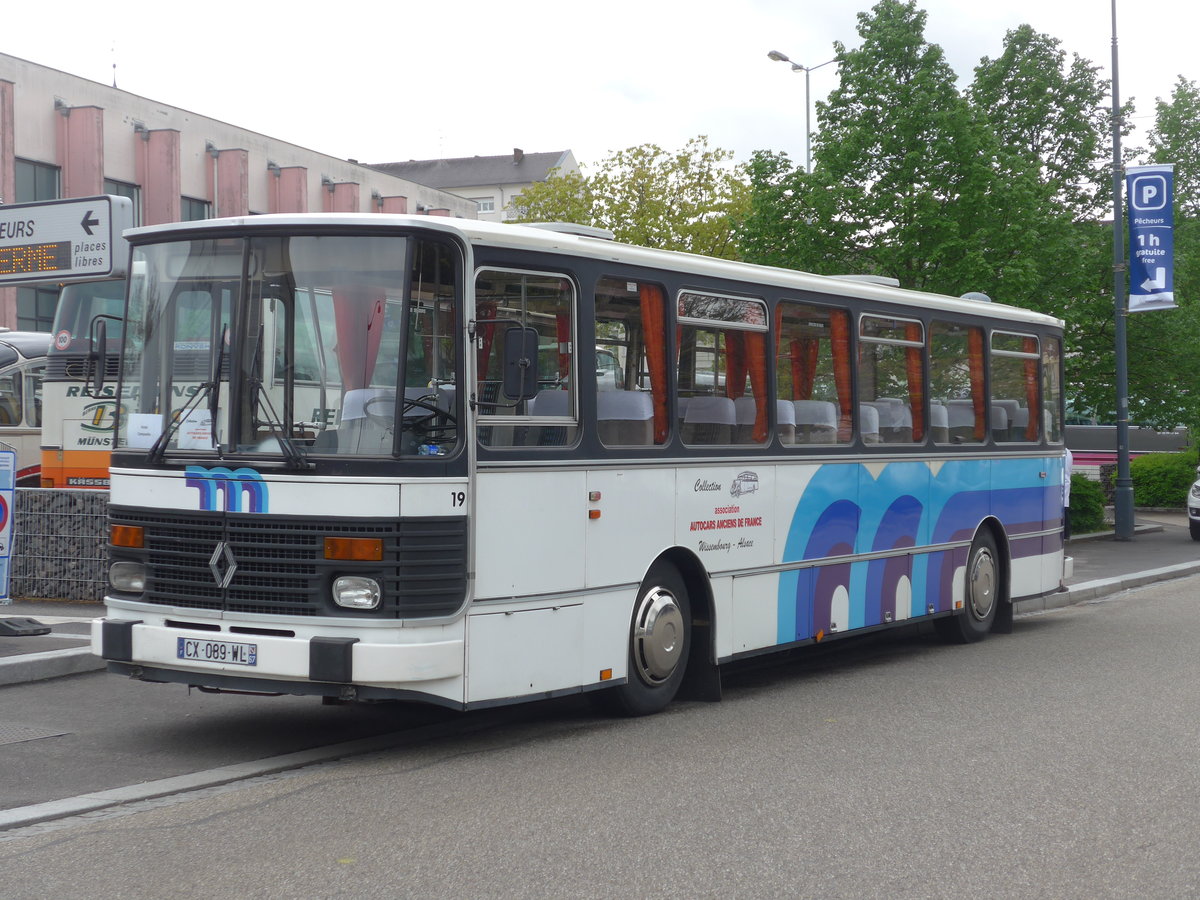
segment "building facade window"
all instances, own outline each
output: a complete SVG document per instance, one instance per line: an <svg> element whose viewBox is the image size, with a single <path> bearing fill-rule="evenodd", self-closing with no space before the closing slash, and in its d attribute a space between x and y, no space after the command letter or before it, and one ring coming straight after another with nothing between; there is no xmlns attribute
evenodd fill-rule
<svg viewBox="0 0 1200 900"><path fill-rule="evenodd" d="M141 199L140 186L105 178L103 185L104 194L123 197L130 199L132 204L132 226L137 227L141 225Z"/></svg>
<svg viewBox="0 0 1200 900"><path fill-rule="evenodd" d="M17 287L17 330L49 332L52 327L60 290L56 284L49 286Z"/></svg>
<svg viewBox="0 0 1200 900"><path fill-rule="evenodd" d="M470 199L477 204L477 212L481 214L490 214L495 212L495 197L477 197Z"/></svg>
<svg viewBox="0 0 1200 900"><path fill-rule="evenodd" d="M15 202L19 203L36 202L60 199L60 169L56 166L20 159L15 159Z"/></svg>
<svg viewBox="0 0 1200 900"><path fill-rule="evenodd" d="M211 218L211 204L207 201L183 196L181 199L181 221L197 221Z"/></svg>

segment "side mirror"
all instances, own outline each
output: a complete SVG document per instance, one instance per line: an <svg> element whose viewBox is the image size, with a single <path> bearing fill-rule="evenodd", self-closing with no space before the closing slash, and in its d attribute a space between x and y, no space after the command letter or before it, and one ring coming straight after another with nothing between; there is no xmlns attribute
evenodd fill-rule
<svg viewBox="0 0 1200 900"><path fill-rule="evenodd" d="M530 400L537 394L538 352L538 333L535 328L514 326L506 329L504 337L504 360L502 389L504 396L512 400Z"/></svg>
<svg viewBox="0 0 1200 900"><path fill-rule="evenodd" d="M104 386L106 363L107 335L107 327L105 318L97 317L92 323L90 341L91 345L88 354L88 366L90 370L90 378L92 395L99 397Z"/></svg>

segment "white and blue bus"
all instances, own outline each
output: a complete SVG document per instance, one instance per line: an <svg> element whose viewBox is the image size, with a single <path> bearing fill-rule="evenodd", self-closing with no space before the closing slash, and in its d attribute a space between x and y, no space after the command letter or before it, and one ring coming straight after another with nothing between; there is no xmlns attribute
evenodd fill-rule
<svg viewBox="0 0 1200 900"><path fill-rule="evenodd" d="M1010 626L1013 602L1061 588L1063 424L1061 322L1026 309L619 244L588 228L511 226L422 216L275 214L129 230L135 271L126 306L118 391L122 399L111 466L109 591L92 642L112 672L203 688L358 699L410 698L463 710L585 691L627 715L658 711L686 684L702 697L718 695L722 663L924 620L959 642Z"/></svg>

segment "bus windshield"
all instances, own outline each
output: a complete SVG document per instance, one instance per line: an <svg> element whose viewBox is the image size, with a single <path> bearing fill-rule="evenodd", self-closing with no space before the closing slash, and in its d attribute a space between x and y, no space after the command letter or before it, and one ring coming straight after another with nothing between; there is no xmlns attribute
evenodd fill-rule
<svg viewBox="0 0 1200 900"><path fill-rule="evenodd" d="M120 320L124 310L125 280L109 280L66 284L62 289L56 310L53 332L56 337L55 345L51 349L51 355L66 353L85 353L90 349L89 338L93 320L98 316L108 317L108 340L116 342L120 337ZM112 349L116 350L115 342Z"/></svg>
<svg viewBox="0 0 1200 900"><path fill-rule="evenodd" d="M145 274L131 286L121 377L123 405L117 440L120 448L147 449L153 459L167 453L281 457L289 466L304 467L311 456L445 456L456 448L455 270L447 247L403 237L293 235L175 242L135 247L134 266Z"/></svg>

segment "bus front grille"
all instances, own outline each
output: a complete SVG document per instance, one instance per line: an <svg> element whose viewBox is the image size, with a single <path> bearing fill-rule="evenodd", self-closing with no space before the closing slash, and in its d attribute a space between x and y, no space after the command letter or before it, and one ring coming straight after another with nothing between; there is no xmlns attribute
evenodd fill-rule
<svg viewBox="0 0 1200 900"><path fill-rule="evenodd" d="M393 519L310 519L252 514L124 510L110 509L110 525L136 525L144 529L143 559L147 566L147 586L142 601L166 606L257 614L308 616L361 616L393 618L427 618L454 614L463 604L466 591L467 529L464 517L432 517ZM362 575L377 578L384 594L379 610L359 612L334 606L331 595L332 580L339 575ZM380 539L384 552L382 562L325 560L324 544L326 536ZM128 550L116 548L112 558L129 558Z"/></svg>

